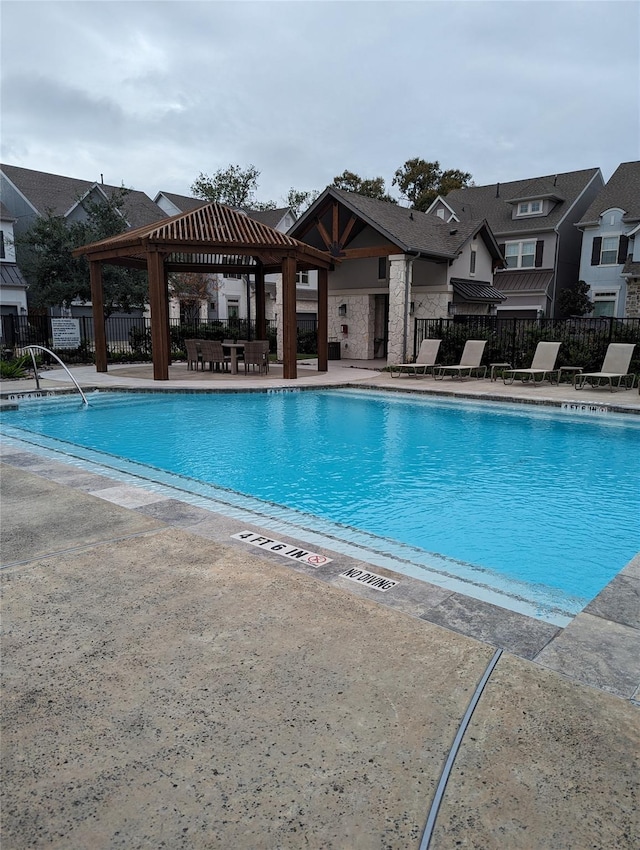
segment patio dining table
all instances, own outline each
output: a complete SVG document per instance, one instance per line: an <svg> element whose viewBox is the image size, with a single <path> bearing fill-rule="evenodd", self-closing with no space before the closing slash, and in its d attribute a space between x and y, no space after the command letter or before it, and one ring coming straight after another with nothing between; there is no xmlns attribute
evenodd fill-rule
<svg viewBox="0 0 640 850"><path fill-rule="evenodd" d="M230 356L231 374L236 375L238 374L237 356L238 351L244 351L244 343L229 343L223 342L223 351L230 350Z"/></svg>

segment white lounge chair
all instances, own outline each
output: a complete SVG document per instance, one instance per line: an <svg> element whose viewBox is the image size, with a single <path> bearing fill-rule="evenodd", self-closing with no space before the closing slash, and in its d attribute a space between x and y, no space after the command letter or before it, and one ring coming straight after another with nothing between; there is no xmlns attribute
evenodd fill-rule
<svg viewBox="0 0 640 850"><path fill-rule="evenodd" d="M601 371L590 373L578 373L574 378L574 385L576 389L583 389L586 383L593 387L609 385L610 391L614 391L614 380L616 389L620 388L624 379L624 390L633 387L635 374L628 372L635 345L626 343L609 343Z"/></svg>
<svg viewBox="0 0 640 850"><path fill-rule="evenodd" d="M462 378L465 374L470 378L475 369L478 373L477 378L486 377L487 367L480 365L486 344L486 340L467 340L464 347L459 364L448 366L439 366L434 368L434 379L443 380L446 374L451 374L452 378L457 377Z"/></svg>
<svg viewBox="0 0 640 850"><path fill-rule="evenodd" d="M512 384L516 377L524 382L542 383L547 377L551 383L553 373L556 371L555 366L561 342L549 342L541 341L537 345L530 368L526 368L512 369L503 371L503 380L505 384ZM540 380L536 380L539 376Z"/></svg>
<svg viewBox="0 0 640 850"><path fill-rule="evenodd" d="M429 368L432 372L436 362L439 348L441 343L441 339L425 339L421 343L415 362L411 363L403 363L390 366L390 372L392 377L396 377L403 373L415 376L416 378L419 374L426 375Z"/></svg>

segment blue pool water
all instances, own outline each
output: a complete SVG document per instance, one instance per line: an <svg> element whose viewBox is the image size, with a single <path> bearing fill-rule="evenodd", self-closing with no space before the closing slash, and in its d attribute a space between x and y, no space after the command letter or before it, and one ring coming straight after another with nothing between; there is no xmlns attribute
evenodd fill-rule
<svg viewBox="0 0 640 850"><path fill-rule="evenodd" d="M565 608L574 612L597 594L639 549L640 500L639 423L633 416L580 416L542 409L428 400L409 395L337 390L295 392L210 394L166 393L103 393L91 395L89 408L80 407L77 397L21 403L20 410L3 413L5 434L38 433L62 442L69 452L73 444L147 465L152 480L155 470L164 470L188 481L207 483L287 508L444 558L455 575L456 563L480 571L484 582L513 583L540 589L570 601Z"/></svg>

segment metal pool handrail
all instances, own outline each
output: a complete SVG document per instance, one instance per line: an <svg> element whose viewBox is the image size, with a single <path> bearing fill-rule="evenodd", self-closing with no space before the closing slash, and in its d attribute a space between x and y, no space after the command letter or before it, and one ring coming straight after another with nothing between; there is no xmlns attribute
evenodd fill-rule
<svg viewBox="0 0 640 850"><path fill-rule="evenodd" d="M74 377L62 360L51 350L43 346L32 344L25 347L29 350L32 359L37 389L40 389L39 377L34 353L32 349L38 349L46 352L50 355L54 357L67 373L71 379L81 396L84 404L88 406L88 402L84 393Z"/></svg>

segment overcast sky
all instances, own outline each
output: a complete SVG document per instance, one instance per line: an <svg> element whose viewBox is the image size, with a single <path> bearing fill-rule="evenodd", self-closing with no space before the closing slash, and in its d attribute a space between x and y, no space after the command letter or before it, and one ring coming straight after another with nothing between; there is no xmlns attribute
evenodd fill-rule
<svg viewBox="0 0 640 850"><path fill-rule="evenodd" d="M562 2L517 0L449 2L318 2L311 0L244 2L137 1L84 0L80 2L1 0L2 92L1 158L4 163L70 176L140 189L152 197L160 190L186 194L200 173L210 174L232 163L260 169L258 199L281 201L289 189L322 189L346 168L366 178L383 176L390 191L394 171L413 156L471 172L477 185L600 166L606 181L620 162L640 159L640 4L637 0Z"/></svg>

